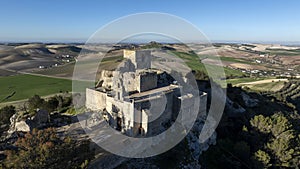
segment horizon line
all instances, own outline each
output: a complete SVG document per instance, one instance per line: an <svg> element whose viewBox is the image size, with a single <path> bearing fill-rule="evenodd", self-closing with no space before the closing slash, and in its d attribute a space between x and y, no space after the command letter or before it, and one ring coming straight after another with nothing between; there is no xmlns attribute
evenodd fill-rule
<svg viewBox="0 0 300 169"><path fill-rule="evenodd" d="M300 41L277 41L259 40L211 40L207 42L215 43L219 43L238 44L268 44L287 45L300 45ZM41 44L53 43L57 44L62 43L68 44L77 43L83 44L88 43L87 40L79 39L75 40L68 39L64 40L0 40L0 44L7 43L38 43L36 44L43 43ZM155 42L166 44L178 44L178 42L173 41L175 42L168 41L170 42L165 41L161 41L157 40L158 41L146 39L142 40L138 41L134 41L122 42L119 44L144 44L149 43L154 41ZM106 41L102 41L90 43L93 44L118 44L113 41L113 40L110 40ZM203 41L191 40L187 43L203 43Z"/></svg>

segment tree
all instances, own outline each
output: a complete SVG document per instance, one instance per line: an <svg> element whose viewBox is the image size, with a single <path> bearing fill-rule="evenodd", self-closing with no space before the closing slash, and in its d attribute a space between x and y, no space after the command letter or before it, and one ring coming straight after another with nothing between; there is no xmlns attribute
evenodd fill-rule
<svg viewBox="0 0 300 169"><path fill-rule="evenodd" d="M260 132L265 133L269 133L272 127L271 124L271 119L269 117L265 117L262 115L258 115L256 116L252 119L250 120L250 124Z"/></svg>
<svg viewBox="0 0 300 169"><path fill-rule="evenodd" d="M10 122L10 118L16 113L15 107L13 106L6 106L0 109L0 133L3 134L1 133L9 129Z"/></svg>
<svg viewBox="0 0 300 169"><path fill-rule="evenodd" d="M278 137L280 135L285 133L283 132L290 130L292 126L291 125L289 122L289 120L281 113L277 113L271 116L272 123L272 126L271 131L274 137Z"/></svg>
<svg viewBox="0 0 300 169"><path fill-rule="evenodd" d="M59 103L59 99L58 101L57 97L51 97L47 102L47 106L46 106L48 111L51 112L55 110L57 110Z"/></svg>
<svg viewBox="0 0 300 169"><path fill-rule="evenodd" d="M10 118L16 113L15 107L10 105L11 106L6 106L0 109L0 125L7 124L11 123L10 122Z"/></svg>
<svg viewBox="0 0 300 169"><path fill-rule="evenodd" d="M19 150L8 150L4 153L6 153L7 157L4 161L4 168L47 168L51 169L62 168L80 168L80 166L86 166L87 161L91 160L94 154L89 148L89 141L81 142L80 143L71 139L72 138L66 137L63 141L58 137L54 128L50 128L43 130L39 130L35 129L31 132L25 134L24 138L19 138L15 144ZM77 153L80 152L80 154Z"/></svg>
<svg viewBox="0 0 300 169"><path fill-rule="evenodd" d="M258 115L251 119L250 122L251 126L263 134L268 134L266 142L263 148L265 150L260 150L255 153L255 159L256 159L264 164L264 166L273 165L271 166L288 167L295 167L300 164L300 160L299 153L300 155L299 137L296 136L292 125L289 121L287 117L283 114L279 112L274 114L270 117L266 117L262 115ZM269 161L273 163L266 165Z"/></svg>
<svg viewBox="0 0 300 169"><path fill-rule="evenodd" d="M270 162L271 158L270 158L269 154L268 154L265 152L261 150L257 150L259 151L255 152L254 158L259 162L256 165L257 168L267 168L271 166Z"/></svg>
<svg viewBox="0 0 300 169"><path fill-rule="evenodd" d="M42 108L44 106L45 100L43 99L38 95L34 95L34 96L28 99L28 106L30 111L34 111L38 108Z"/></svg>
<svg viewBox="0 0 300 169"><path fill-rule="evenodd" d="M56 96L56 98L58 101L58 109L64 108L63 107L63 103L64 101L62 96Z"/></svg>

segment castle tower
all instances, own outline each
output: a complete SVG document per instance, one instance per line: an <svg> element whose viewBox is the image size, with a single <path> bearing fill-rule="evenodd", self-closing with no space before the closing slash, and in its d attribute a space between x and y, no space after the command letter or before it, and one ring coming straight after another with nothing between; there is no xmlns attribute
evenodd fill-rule
<svg viewBox="0 0 300 169"><path fill-rule="evenodd" d="M123 53L124 58L128 59L134 64L136 69L147 69L151 68L151 52L148 50L124 50Z"/></svg>

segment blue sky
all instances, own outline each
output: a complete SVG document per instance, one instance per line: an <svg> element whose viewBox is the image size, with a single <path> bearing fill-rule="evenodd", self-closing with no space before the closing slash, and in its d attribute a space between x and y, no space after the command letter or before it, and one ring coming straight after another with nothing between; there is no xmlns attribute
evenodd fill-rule
<svg viewBox="0 0 300 169"><path fill-rule="evenodd" d="M148 12L162 12L172 14L184 18L195 25L210 39L214 41L247 41L270 42L300 42L300 16L299 12L300 4L300 0L233 0L213 1L215 0L181 1L142 0L136 1L115 1L111 0L103 1L89 1L87 2L74 0L70 1L54 0L43 1L39 0L26 0L22 1L12 0L0 1L0 41L86 41L93 33L106 24L120 17L135 13Z"/></svg>

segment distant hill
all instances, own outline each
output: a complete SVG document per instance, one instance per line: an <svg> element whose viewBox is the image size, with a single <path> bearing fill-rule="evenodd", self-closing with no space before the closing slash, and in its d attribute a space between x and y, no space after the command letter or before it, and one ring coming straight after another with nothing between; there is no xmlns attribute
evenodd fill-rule
<svg viewBox="0 0 300 169"><path fill-rule="evenodd" d="M17 44L8 44L0 46L0 68L5 72L4 70L13 71L25 71L30 72L36 70L40 68L46 68L50 67L54 65L60 65L64 62L72 60L72 58L77 57L81 50L81 48L73 45L59 44L53 44L31 43L19 43ZM64 60L62 55L68 56L69 58Z"/></svg>

